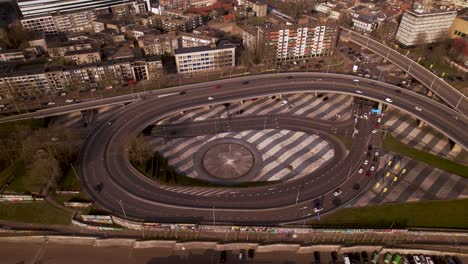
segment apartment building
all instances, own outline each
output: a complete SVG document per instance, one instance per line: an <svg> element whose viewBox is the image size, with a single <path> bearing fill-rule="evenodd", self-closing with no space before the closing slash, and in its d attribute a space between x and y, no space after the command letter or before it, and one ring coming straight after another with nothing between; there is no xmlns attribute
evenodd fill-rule
<svg viewBox="0 0 468 264"><path fill-rule="evenodd" d="M23 17L25 18L38 16L53 15L64 13L72 13L81 11L86 10L102 8L108 8L115 5L126 3L130 3L134 0L18 0L17 3Z"/></svg>
<svg viewBox="0 0 468 264"><path fill-rule="evenodd" d="M208 46L185 48L175 50L175 57L177 68L179 74L194 74L203 72L212 71L235 66L235 45L226 45L215 47L213 44L212 46Z"/></svg>
<svg viewBox="0 0 468 264"><path fill-rule="evenodd" d="M132 37L136 39L149 34L154 34L158 32L158 30L154 29L154 28L141 25L131 24L120 27L122 31L123 32Z"/></svg>
<svg viewBox="0 0 468 264"><path fill-rule="evenodd" d="M161 15L152 15L150 18L150 23L154 26L163 29L167 31L178 31L189 32L203 24L203 19L201 16L194 14L179 15L167 14Z"/></svg>
<svg viewBox="0 0 468 264"><path fill-rule="evenodd" d="M92 41L90 40L78 40L76 41L68 41L64 42L56 41L47 42L48 50L49 57L53 58L56 57L61 57L66 55L64 54L71 51L88 50L93 49L92 45Z"/></svg>
<svg viewBox="0 0 468 264"><path fill-rule="evenodd" d="M157 79L162 73L162 65L159 58L154 57L145 59L125 59L114 61L107 61L94 64L63 66L33 65L3 65L0 69L0 93L7 98L12 98L42 94L53 93L65 90L87 90L93 88L102 88L111 85L122 85L130 81L149 80Z"/></svg>
<svg viewBox="0 0 468 264"><path fill-rule="evenodd" d="M255 16L262 17L266 16L267 14L267 4L265 0L238 0L238 4L239 6L243 6L246 9L253 11L255 14Z"/></svg>
<svg viewBox="0 0 468 264"><path fill-rule="evenodd" d="M73 63L78 65L85 64L89 64L96 63L101 61L101 54L99 49L92 49L90 50L83 50L67 51L64 55L65 58L69 61L73 62Z"/></svg>
<svg viewBox="0 0 468 264"><path fill-rule="evenodd" d="M456 17L452 24L448 32L449 38L453 39L455 38L459 38L468 39L468 16L466 16Z"/></svg>
<svg viewBox="0 0 468 264"><path fill-rule="evenodd" d="M329 55L333 54L336 43L337 31L336 25L328 24L306 23L308 24L282 25L265 25L244 29L243 36L244 45L252 51L260 53L267 60L276 62L310 58Z"/></svg>
<svg viewBox="0 0 468 264"><path fill-rule="evenodd" d="M379 23L383 22L387 18L385 14L379 10L374 9L370 8L364 8L353 12L351 14L353 25L353 29L362 32L369 33L375 30L379 25Z"/></svg>
<svg viewBox="0 0 468 264"><path fill-rule="evenodd" d="M426 13L421 10L411 10L404 13L396 35L396 40L403 46L408 47L418 45L416 44L432 43L447 36L448 31L457 15L457 11L434 11Z"/></svg>
<svg viewBox="0 0 468 264"><path fill-rule="evenodd" d="M0 62L7 62L24 61L26 60L24 55L23 51L19 50L1 50L0 48Z"/></svg>
<svg viewBox="0 0 468 264"><path fill-rule="evenodd" d="M140 38L138 40L139 47L142 48L145 55L155 55L170 54L174 54L174 50L180 48L186 48L204 46L210 45L216 43L218 39L214 37L210 37L205 35L199 34L180 32L181 33L172 32L168 32L170 33L159 35L147 35Z"/></svg>

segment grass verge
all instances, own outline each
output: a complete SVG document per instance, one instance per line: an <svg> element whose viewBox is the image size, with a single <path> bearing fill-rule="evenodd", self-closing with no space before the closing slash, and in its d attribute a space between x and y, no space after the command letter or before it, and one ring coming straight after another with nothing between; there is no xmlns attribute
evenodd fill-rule
<svg viewBox="0 0 468 264"><path fill-rule="evenodd" d="M402 228L413 227L436 228L468 228L468 215L465 210L468 206L468 199L463 200L437 201L397 204L391 204L367 207L359 208L347 208L341 209L334 213L322 217L318 223L316 220L311 223L314 225L318 225L326 227L342 227L365 228Z"/></svg>
<svg viewBox="0 0 468 264"><path fill-rule="evenodd" d="M57 187L58 190L63 191L80 191L80 183L78 178L76 177L75 172L71 166L70 167L66 175L63 176L59 181ZM78 167L75 163L74 168Z"/></svg>
<svg viewBox="0 0 468 264"><path fill-rule="evenodd" d="M347 149L349 150L351 147L353 140L351 137L343 135L338 134L334 134L334 136L338 138L338 139L342 141L346 148Z"/></svg>
<svg viewBox="0 0 468 264"><path fill-rule="evenodd" d="M411 159L419 161L453 174L456 174L468 178L468 167L450 160L437 156L431 154L424 151L418 150L403 143L402 143L390 135L387 134L383 142L383 148L389 151L397 153L407 157Z"/></svg>
<svg viewBox="0 0 468 264"><path fill-rule="evenodd" d="M71 222L72 213L61 210L51 205L45 201L40 201L36 202L18 202L12 203L8 202L0 203L0 219L5 220L11 221L31 223L54 224L70 224Z"/></svg>

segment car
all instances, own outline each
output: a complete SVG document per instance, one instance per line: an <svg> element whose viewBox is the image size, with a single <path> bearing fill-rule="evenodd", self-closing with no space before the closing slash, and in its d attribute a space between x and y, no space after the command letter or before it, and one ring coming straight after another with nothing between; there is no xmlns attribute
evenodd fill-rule
<svg viewBox="0 0 468 264"><path fill-rule="evenodd" d="M295 61L293 61L293 64L295 65L299 64Z"/></svg>
<svg viewBox="0 0 468 264"><path fill-rule="evenodd" d="M320 78L318 78L314 80L318 81L322 81L324 79Z"/></svg>
<svg viewBox="0 0 468 264"><path fill-rule="evenodd" d="M215 89L219 90L220 88L221 90L221 85L217 85L216 87L215 85Z"/></svg>
<svg viewBox="0 0 468 264"><path fill-rule="evenodd" d="M456 115L451 115L452 118L456 120L459 120L459 117Z"/></svg>
<svg viewBox="0 0 468 264"><path fill-rule="evenodd" d="M406 168L404 168L401 173L401 174L405 174L406 172Z"/></svg>
<svg viewBox="0 0 468 264"><path fill-rule="evenodd" d="M295 77L291 76L288 76L287 79L293 79Z"/></svg>
<svg viewBox="0 0 468 264"><path fill-rule="evenodd" d="M109 120L111 121L107 121L109 122L106 124L111 125L114 123L114 120Z"/></svg>
<svg viewBox="0 0 468 264"><path fill-rule="evenodd" d="M368 170L365 175L366 177L370 177L372 173L370 170Z"/></svg>
<svg viewBox="0 0 468 264"><path fill-rule="evenodd" d="M362 251L361 253L362 261L363 259L363 264L368 264L369 262L368 253L366 251Z"/></svg>
<svg viewBox="0 0 468 264"><path fill-rule="evenodd" d="M61 94L60 92L60 96L66 96L68 94L66 92L62 92Z"/></svg>
<svg viewBox="0 0 468 264"><path fill-rule="evenodd" d="M337 253L338 252L335 251L331 252L331 255L332 261L334 264L337 263L338 259L337 258Z"/></svg>
<svg viewBox="0 0 468 264"><path fill-rule="evenodd" d="M410 264L408 257L406 255L402 255L403 263L404 264Z"/></svg>
<svg viewBox="0 0 468 264"><path fill-rule="evenodd" d="M368 117L367 113L364 113L363 116L364 119L368 119Z"/></svg>
<svg viewBox="0 0 468 264"><path fill-rule="evenodd" d="M413 107L418 111L422 111L422 108L418 106Z"/></svg>
<svg viewBox="0 0 468 264"><path fill-rule="evenodd" d="M369 161L366 159L363 164L366 165L368 165Z"/></svg>
<svg viewBox="0 0 468 264"><path fill-rule="evenodd" d="M381 117L378 117L377 122L380 123L381 121Z"/></svg>
<svg viewBox="0 0 468 264"><path fill-rule="evenodd" d="M380 129L380 124L377 123L375 126L376 129Z"/></svg>
<svg viewBox="0 0 468 264"><path fill-rule="evenodd" d="M423 255L419 255L420 262L423 264L427 264L426 259L425 261L425 256Z"/></svg>
<svg viewBox="0 0 468 264"><path fill-rule="evenodd" d="M249 83L249 81L246 81L242 82L243 85L245 85Z"/></svg>
<svg viewBox="0 0 468 264"><path fill-rule="evenodd" d="M373 264L377 264L379 257L379 253L376 251L374 251L372 255L372 258L371 263Z"/></svg>
<svg viewBox="0 0 468 264"><path fill-rule="evenodd" d="M370 168L370 171L374 171L375 170L375 166L373 164Z"/></svg>
<svg viewBox="0 0 468 264"><path fill-rule="evenodd" d="M359 174L363 173L363 168L359 168L358 172Z"/></svg>
<svg viewBox="0 0 468 264"><path fill-rule="evenodd" d="M445 257L445 262L448 264L456 264L452 257L447 255Z"/></svg>
<svg viewBox="0 0 468 264"><path fill-rule="evenodd" d="M288 104L288 100L286 99L285 99L281 101L281 105L285 105Z"/></svg>
<svg viewBox="0 0 468 264"><path fill-rule="evenodd" d="M320 253L317 251L316 251L312 254L314 254L314 260L316 264L319 264L320 262Z"/></svg>
<svg viewBox="0 0 468 264"><path fill-rule="evenodd" d="M400 89L396 89L395 92L400 94L401 92L401 90Z"/></svg>
<svg viewBox="0 0 468 264"><path fill-rule="evenodd" d="M457 264L462 264L462 263L461 259L457 256L452 256L453 261Z"/></svg>
<svg viewBox="0 0 468 264"><path fill-rule="evenodd" d="M354 91L359 94L363 94L363 92L359 90Z"/></svg>
<svg viewBox="0 0 468 264"><path fill-rule="evenodd" d="M214 100L214 97L210 96L208 98L209 101Z"/></svg>
<svg viewBox="0 0 468 264"><path fill-rule="evenodd" d="M336 197L342 194L342 190L339 188L335 190L333 194L335 197Z"/></svg>
<svg viewBox="0 0 468 264"><path fill-rule="evenodd" d="M413 256L411 254L407 254L406 256L410 264L415 264L415 262Z"/></svg>
<svg viewBox="0 0 468 264"><path fill-rule="evenodd" d="M388 98L386 98L385 101L389 103L392 103L394 101L392 99Z"/></svg>
<svg viewBox="0 0 468 264"><path fill-rule="evenodd" d="M57 103L55 101L51 101L46 104L48 105L54 105Z"/></svg>
<svg viewBox="0 0 468 264"><path fill-rule="evenodd" d="M377 133L377 131L378 130L374 129L372 131L373 134Z"/></svg>
<svg viewBox="0 0 468 264"><path fill-rule="evenodd" d="M379 156L380 153L377 149L374 154L375 156Z"/></svg>
<svg viewBox="0 0 468 264"><path fill-rule="evenodd" d="M316 213L317 213L323 210L323 206L321 204L317 203L313 209L313 212Z"/></svg>
<svg viewBox="0 0 468 264"><path fill-rule="evenodd" d="M113 89L113 86L111 85L107 86L106 85L105 89Z"/></svg>
<svg viewBox="0 0 468 264"><path fill-rule="evenodd" d="M344 264L351 264L351 260L349 256L347 255L349 254L343 254L343 256Z"/></svg>
<svg viewBox="0 0 468 264"><path fill-rule="evenodd" d="M360 82L359 79L353 79L353 83L359 83Z"/></svg>
<svg viewBox="0 0 468 264"><path fill-rule="evenodd" d="M68 99L67 98L66 103L73 103L74 101L74 99Z"/></svg>
<svg viewBox="0 0 468 264"><path fill-rule="evenodd" d="M225 263L227 259L227 252L224 250L223 250L220 255L220 261L221 263Z"/></svg>
<svg viewBox="0 0 468 264"><path fill-rule="evenodd" d="M93 92L97 90L96 88L93 88L89 91Z"/></svg>
<svg viewBox="0 0 468 264"><path fill-rule="evenodd" d="M244 260L245 256L245 250L243 249L241 249L239 255L239 259L240 261Z"/></svg>
<svg viewBox="0 0 468 264"><path fill-rule="evenodd" d="M387 166L391 166L393 161L391 160L390 159L387 163Z"/></svg>
<svg viewBox="0 0 468 264"><path fill-rule="evenodd" d="M435 264L431 257L427 256L424 258L426 259L426 263L429 264Z"/></svg>
<svg viewBox="0 0 468 264"><path fill-rule="evenodd" d="M185 95L186 93L186 91L182 91L178 94L181 95Z"/></svg>
<svg viewBox="0 0 468 264"><path fill-rule="evenodd" d="M254 256L255 250L253 249L249 249L248 252L248 257L250 258L254 258Z"/></svg>

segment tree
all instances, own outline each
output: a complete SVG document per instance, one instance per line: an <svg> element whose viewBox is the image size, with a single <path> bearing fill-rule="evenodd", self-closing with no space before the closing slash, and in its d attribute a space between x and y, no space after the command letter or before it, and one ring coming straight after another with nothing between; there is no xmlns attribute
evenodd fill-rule
<svg viewBox="0 0 468 264"><path fill-rule="evenodd" d="M59 163L56 159L47 153L40 152L36 154L36 157L29 167L28 173L31 177L30 178L32 182L29 182L29 184L43 184L42 193L45 194L56 184L58 176L62 175L61 174Z"/></svg>
<svg viewBox="0 0 468 264"><path fill-rule="evenodd" d="M151 157L152 153L152 151L149 146L148 143L142 135L139 135L131 141L131 145L129 151L130 160L136 162L140 165Z"/></svg>
<svg viewBox="0 0 468 264"><path fill-rule="evenodd" d="M463 62L464 58L468 56L468 40L467 40L460 38L454 38L450 44L450 49L448 53L449 56L453 61L458 62Z"/></svg>
<svg viewBox="0 0 468 264"><path fill-rule="evenodd" d="M424 32L420 32L416 37L416 42L415 40L416 45L423 46L426 44L427 44L428 39L427 37L427 33Z"/></svg>

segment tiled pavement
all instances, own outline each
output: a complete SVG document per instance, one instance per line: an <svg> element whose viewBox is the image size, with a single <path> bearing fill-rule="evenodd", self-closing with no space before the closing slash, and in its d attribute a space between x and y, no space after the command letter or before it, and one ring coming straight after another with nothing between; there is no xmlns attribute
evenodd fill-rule
<svg viewBox="0 0 468 264"><path fill-rule="evenodd" d="M164 156L172 167L179 172L190 177L202 179L202 176L198 174L194 167L193 155L206 143L221 137L225 138L228 137L244 140L253 144L262 154L263 164L263 168L259 174L254 180L259 181L287 180L303 176L314 171L324 163L333 157L334 152L330 145L322 138L316 135L310 135L305 133L286 130L272 129L265 130L251 130L240 132L226 133L188 138L179 138L166 141L162 138L156 138L152 140L152 145L154 149ZM293 167L292 171L288 168L290 165Z"/></svg>

